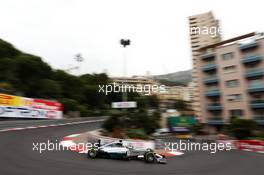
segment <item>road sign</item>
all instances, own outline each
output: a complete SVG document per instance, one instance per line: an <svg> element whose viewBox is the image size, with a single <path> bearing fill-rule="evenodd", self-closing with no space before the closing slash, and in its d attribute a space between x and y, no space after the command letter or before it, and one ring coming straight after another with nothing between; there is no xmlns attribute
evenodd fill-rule
<svg viewBox="0 0 264 175"><path fill-rule="evenodd" d="M112 102L112 108L136 108L137 107L137 103L134 101L127 101L125 102Z"/></svg>

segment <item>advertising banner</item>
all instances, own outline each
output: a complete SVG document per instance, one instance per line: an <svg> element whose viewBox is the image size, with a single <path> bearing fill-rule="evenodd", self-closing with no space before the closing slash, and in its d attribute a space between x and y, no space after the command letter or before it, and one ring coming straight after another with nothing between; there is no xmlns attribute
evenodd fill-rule
<svg viewBox="0 0 264 175"><path fill-rule="evenodd" d="M137 107L137 103L134 101L127 101L125 102L112 102L112 108L136 108Z"/></svg>
<svg viewBox="0 0 264 175"><path fill-rule="evenodd" d="M169 116L167 120L169 128L176 127L174 126L180 127L178 126L184 127L191 126L195 124L196 122L195 118L192 116Z"/></svg>
<svg viewBox="0 0 264 175"><path fill-rule="evenodd" d="M63 114L63 109L62 104L57 102L38 99L35 99L23 97L4 94L0 94L0 117L4 117L25 118L29 118L58 119L62 118Z"/></svg>

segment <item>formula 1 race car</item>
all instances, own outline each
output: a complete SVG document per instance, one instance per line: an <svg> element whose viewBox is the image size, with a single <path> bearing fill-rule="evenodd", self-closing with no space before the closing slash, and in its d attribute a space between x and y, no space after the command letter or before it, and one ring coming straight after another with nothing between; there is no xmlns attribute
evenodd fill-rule
<svg viewBox="0 0 264 175"><path fill-rule="evenodd" d="M153 150L149 149L143 150L137 150L132 147L128 146L124 146L122 142L111 142L113 143L106 144L97 148L93 148L88 151L87 156L89 158L94 158L92 159L99 157L115 159L121 159L130 160L134 159L143 160L148 163L160 163L164 164L166 163L166 159L165 156L157 154Z"/></svg>

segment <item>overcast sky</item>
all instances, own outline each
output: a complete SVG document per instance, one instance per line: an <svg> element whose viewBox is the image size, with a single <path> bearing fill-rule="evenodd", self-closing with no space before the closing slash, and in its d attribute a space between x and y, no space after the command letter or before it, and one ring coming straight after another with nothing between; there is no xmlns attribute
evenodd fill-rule
<svg viewBox="0 0 264 175"><path fill-rule="evenodd" d="M82 54L85 60L82 64L81 73L99 73L105 70L112 76L119 76L123 74L123 51L119 43L120 38L127 38L131 39L132 45L128 47L126 52L127 58L127 71L129 75L143 75L148 71L152 74L162 74L184 70L191 68L191 53L189 41L187 16L207 12L212 10L214 14L220 21L224 39L254 31L264 31L263 10L264 2L260 0L233 1L229 0L103 0L0 0L0 38L10 42L23 51L40 56L54 68L59 69L66 69L76 65L73 59L74 55L78 53ZM71 73L77 73L76 70Z"/></svg>

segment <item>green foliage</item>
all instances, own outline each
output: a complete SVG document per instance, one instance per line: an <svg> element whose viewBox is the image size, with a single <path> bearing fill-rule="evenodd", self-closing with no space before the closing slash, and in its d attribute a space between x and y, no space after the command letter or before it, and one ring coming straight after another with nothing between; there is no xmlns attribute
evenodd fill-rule
<svg viewBox="0 0 264 175"><path fill-rule="evenodd" d="M257 128L257 125L255 121L254 120L238 119L232 119L229 128L229 130L236 138L241 139L245 139L243 138L254 136L254 132Z"/></svg>
<svg viewBox="0 0 264 175"><path fill-rule="evenodd" d="M130 138L137 139L147 139L147 135L144 130L145 129L130 129L126 131L126 135Z"/></svg>
<svg viewBox="0 0 264 175"><path fill-rule="evenodd" d="M33 90L31 93L31 96L34 96L40 98L49 98L56 99L61 97L62 91L61 87L58 82L55 81L50 79L39 79L41 80L36 80L35 84L32 85L33 88L38 89L37 91Z"/></svg>
<svg viewBox="0 0 264 175"><path fill-rule="evenodd" d="M64 111L66 112L73 111L77 111L79 109L79 105L81 105L75 100L73 99L63 98L59 100L64 106Z"/></svg>
<svg viewBox="0 0 264 175"><path fill-rule="evenodd" d="M9 43L6 42L1 39L0 40L0 57L13 57L19 54L20 52L16 49Z"/></svg>
<svg viewBox="0 0 264 175"><path fill-rule="evenodd" d="M9 83L3 82L1 83L0 84L0 93L12 93L14 90L13 86Z"/></svg>
<svg viewBox="0 0 264 175"><path fill-rule="evenodd" d="M105 121L102 127L107 130L107 131L112 132L113 130L118 128L118 129L122 128L122 123L121 121L122 113L118 113L114 114Z"/></svg>
<svg viewBox="0 0 264 175"><path fill-rule="evenodd" d="M61 102L64 106L64 112L75 111L80 111L82 116L97 115L103 115L107 114L112 102L122 101L122 93L110 93L108 96L103 93L99 93L99 85L105 85L111 83L109 77L105 74L87 74L80 76L74 76L62 70L54 70L39 57L21 52L8 43L0 39L0 92L17 95L17 94L33 98L55 99ZM143 97L136 93L128 93L128 100L139 100L139 108L145 108L149 107L156 108L157 106L157 98L153 96Z"/></svg>
<svg viewBox="0 0 264 175"><path fill-rule="evenodd" d="M188 110L188 107L186 102L182 100L178 100L176 101L175 101L174 105L175 109L180 110L178 111L183 111Z"/></svg>
<svg viewBox="0 0 264 175"><path fill-rule="evenodd" d="M161 117L160 113L159 112L155 112L151 114L149 114L146 110L142 109L138 110L131 110L127 112L121 112L113 115L104 123L103 128L110 132L117 128L120 129L126 130L128 131L138 129L143 129L144 133L149 134L153 133L156 129L160 128L159 124ZM132 135L135 135L134 131L133 133L132 131Z"/></svg>
<svg viewBox="0 0 264 175"><path fill-rule="evenodd" d="M203 127L201 124L196 124L189 127L189 128L191 132L197 135L200 135L204 134L203 129L202 131Z"/></svg>

